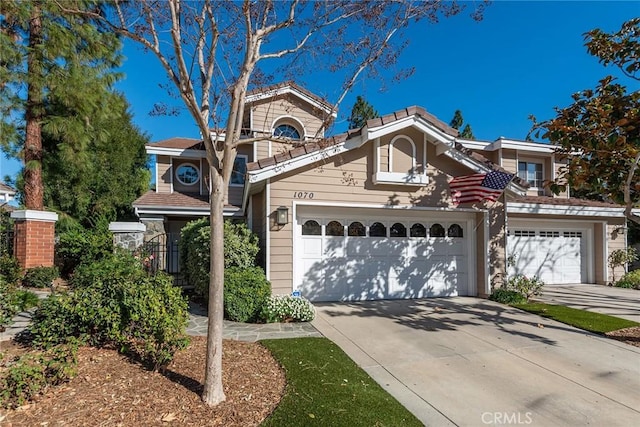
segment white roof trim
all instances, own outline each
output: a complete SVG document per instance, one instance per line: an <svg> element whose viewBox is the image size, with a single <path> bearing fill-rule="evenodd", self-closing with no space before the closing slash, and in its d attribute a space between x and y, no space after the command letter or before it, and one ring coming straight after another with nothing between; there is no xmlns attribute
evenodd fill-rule
<svg viewBox="0 0 640 427"><path fill-rule="evenodd" d="M545 153L554 153L557 147L556 145L533 142L525 141L512 140L501 137L490 145L489 151L493 151L501 148L514 149L522 151L536 152Z"/></svg>
<svg viewBox="0 0 640 427"><path fill-rule="evenodd" d="M141 205L135 205L135 211L137 216L146 215L170 215L193 216L210 216L210 207L196 208L169 206ZM232 208L225 207L223 211L224 216L242 216L242 210L236 207Z"/></svg>
<svg viewBox="0 0 640 427"><path fill-rule="evenodd" d="M268 167L254 171L248 171L248 183L251 184L259 182L289 171L291 171L301 167L309 165L345 152L351 149L345 146L345 142L341 142L341 143L327 147L323 149L302 155Z"/></svg>
<svg viewBox="0 0 640 427"><path fill-rule="evenodd" d="M580 216L603 217L624 217L624 208L613 207L609 208L605 207L578 206L543 204L516 202L507 202L507 213L518 213L529 214L552 215Z"/></svg>
<svg viewBox="0 0 640 427"><path fill-rule="evenodd" d="M371 128L364 127L361 133L367 137L362 139L360 145L363 144L369 140L373 140L404 129L412 126L416 128L439 142L445 143L446 145L453 146L456 138L447 134L436 127L423 117L414 114L390 123Z"/></svg>
<svg viewBox="0 0 640 427"><path fill-rule="evenodd" d="M200 158L206 158L206 150L183 149L160 147L145 146L147 154L152 155L163 155L177 157Z"/></svg>
<svg viewBox="0 0 640 427"><path fill-rule="evenodd" d="M246 96L245 103L249 103L285 94L292 94L312 105L328 113L330 113L333 118L337 117L337 112L333 110L324 103L319 102L311 97L291 86L287 85L282 87Z"/></svg>

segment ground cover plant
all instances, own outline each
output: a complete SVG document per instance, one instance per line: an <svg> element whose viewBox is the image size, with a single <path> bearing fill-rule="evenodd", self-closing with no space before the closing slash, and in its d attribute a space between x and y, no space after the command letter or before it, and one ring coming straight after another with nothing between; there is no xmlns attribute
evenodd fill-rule
<svg viewBox="0 0 640 427"><path fill-rule="evenodd" d="M300 338L284 340L265 340L260 342L268 348L282 365L286 373L287 383L286 394L271 416L261 425L265 426L307 426L311 425L328 426L423 426L419 420L384 390L360 368L334 343L324 338Z"/></svg>
<svg viewBox="0 0 640 427"><path fill-rule="evenodd" d="M587 331L602 334L622 329L636 327L640 326L639 323L629 320L603 314L568 307L564 306L541 303L529 303L527 304L512 304L516 308L567 324Z"/></svg>
<svg viewBox="0 0 640 427"><path fill-rule="evenodd" d="M629 288L640 290L640 270L635 270L625 274L621 279L614 283L614 287Z"/></svg>

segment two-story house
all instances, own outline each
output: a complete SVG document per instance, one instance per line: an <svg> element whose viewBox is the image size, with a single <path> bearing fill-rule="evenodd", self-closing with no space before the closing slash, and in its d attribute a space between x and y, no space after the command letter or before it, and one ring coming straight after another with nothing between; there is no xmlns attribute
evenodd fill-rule
<svg viewBox="0 0 640 427"><path fill-rule="evenodd" d="M493 285L501 283L506 271L539 276L547 283L606 283L610 278L606 259L611 250L626 246L624 210L616 205L571 198L569 192L554 197L543 184L554 179L563 163L550 145L502 138L492 142L460 139L456 131L420 107L410 107L367 122L364 128L325 138L323 126L330 121L333 108L325 101L294 84L287 83L248 94L244 119L247 136L276 136L280 142L264 140L240 147L224 216L243 219L260 238L262 264L276 294L297 291L314 301L413 298L450 295L488 295ZM190 219L208 215L208 185L206 161L200 140L175 138L148 145L147 153L156 155L156 188L133 203L138 215L152 232L176 232ZM454 177L485 173L500 169L517 175L497 202L454 204L449 184Z"/></svg>

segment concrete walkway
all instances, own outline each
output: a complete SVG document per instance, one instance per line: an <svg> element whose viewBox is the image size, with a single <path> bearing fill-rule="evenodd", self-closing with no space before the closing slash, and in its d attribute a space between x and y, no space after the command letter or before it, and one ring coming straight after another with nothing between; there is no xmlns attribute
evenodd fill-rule
<svg viewBox="0 0 640 427"><path fill-rule="evenodd" d="M360 366L425 424L431 426L527 425L535 426L625 426L640 425L640 408L637 403L640 386L640 348L605 338L550 320L489 301L474 298L457 297L439 299L317 304L318 314L312 325L337 344Z"/></svg>
<svg viewBox="0 0 640 427"><path fill-rule="evenodd" d="M640 290L611 287L602 285L582 284L577 285L546 285L543 289L543 295L534 299L551 304L563 305L574 308L596 312L635 321L640 323Z"/></svg>
<svg viewBox="0 0 640 427"><path fill-rule="evenodd" d="M254 324L233 322L225 320L223 328L223 338L241 341L253 342L264 339L273 339L307 337L321 337L322 335L309 323L288 323ZM198 305L190 303L189 308L189 321L186 333L191 336L205 336L207 333L207 321L206 310ZM0 342L10 340L25 329L30 323L32 314L35 309L29 311L20 313L13 317L14 323L8 326L4 332L0 333ZM46 297L49 293L43 293L38 296L42 298Z"/></svg>

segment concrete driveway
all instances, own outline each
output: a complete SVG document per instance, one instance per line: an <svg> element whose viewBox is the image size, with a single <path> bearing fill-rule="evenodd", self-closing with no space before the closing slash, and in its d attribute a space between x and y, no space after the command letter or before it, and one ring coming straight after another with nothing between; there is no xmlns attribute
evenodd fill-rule
<svg viewBox="0 0 640 427"><path fill-rule="evenodd" d="M474 298L458 297L441 299L316 304L318 314L313 324L321 333L336 343L378 382L428 426L530 425L535 426L621 426L640 425L639 391L640 387L640 348L609 340L559 323L488 301Z"/></svg>
<svg viewBox="0 0 640 427"><path fill-rule="evenodd" d="M610 315L635 321L640 323L640 290L619 288L600 285L584 284L576 285L545 285L542 296L536 298L536 300L552 304L564 305L571 307Z"/></svg>

